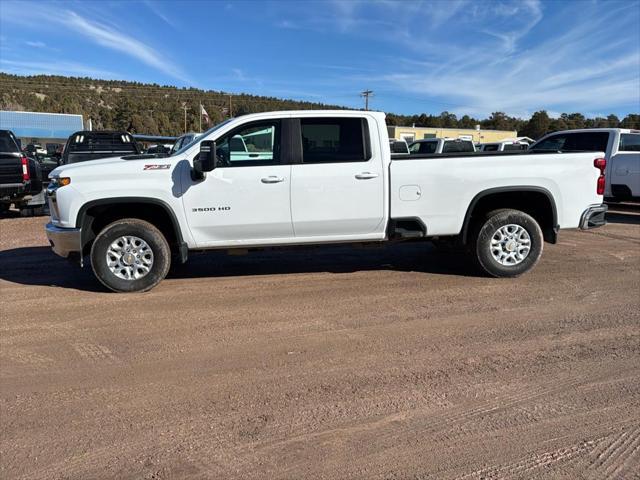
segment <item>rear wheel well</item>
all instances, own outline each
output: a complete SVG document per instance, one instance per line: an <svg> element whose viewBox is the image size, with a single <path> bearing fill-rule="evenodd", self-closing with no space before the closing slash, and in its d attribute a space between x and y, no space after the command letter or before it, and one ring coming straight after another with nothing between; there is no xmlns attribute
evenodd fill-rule
<svg viewBox="0 0 640 480"><path fill-rule="evenodd" d="M90 206L83 211L77 222L82 231L83 254L87 254L90 250L94 240L103 228L115 221L126 218L134 218L147 221L152 224L161 231L170 246L172 253L177 254L181 253L182 239L177 226L174 222L171 215L164 206L160 204L147 202L119 202L115 203L101 203Z"/></svg>
<svg viewBox="0 0 640 480"><path fill-rule="evenodd" d="M545 190L538 190L497 191L479 195L473 200L466 215L463 230L463 243L469 243L468 233L472 231L472 226L483 219L488 212L504 208L519 210L533 217L540 226L545 241L556 244L557 236L557 216L555 204L550 194Z"/></svg>

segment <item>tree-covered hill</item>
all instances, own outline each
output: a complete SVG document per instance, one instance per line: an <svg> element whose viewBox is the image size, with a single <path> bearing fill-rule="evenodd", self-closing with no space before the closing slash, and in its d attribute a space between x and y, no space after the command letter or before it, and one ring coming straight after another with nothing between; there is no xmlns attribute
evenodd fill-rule
<svg viewBox="0 0 640 480"><path fill-rule="evenodd" d="M186 131L197 131L199 127L198 111L201 102L214 124L229 116L230 109L234 116L261 111L297 109L321 109L344 108L340 106L243 94L229 94L222 92L124 81L44 75L30 76L19 76L0 72L0 109L82 114L85 119L91 118L94 129L128 129L134 133L177 135L184 132L186 107ZM487 119L480 120L465 115L459 118L453 113L405 115L388 114L387 123L391 125L414 125L418 126L474 128L478 123L484 129L497 129L516 130L522 135L538 138L546 132L571 128L608 127L640 128L640 114L631 114L621 120L613 114L603 118L587 118L579 113L563 114L557 118L550 118L545 111L538 111L529 120L510 117L501 112L495 112Z"/></svg>

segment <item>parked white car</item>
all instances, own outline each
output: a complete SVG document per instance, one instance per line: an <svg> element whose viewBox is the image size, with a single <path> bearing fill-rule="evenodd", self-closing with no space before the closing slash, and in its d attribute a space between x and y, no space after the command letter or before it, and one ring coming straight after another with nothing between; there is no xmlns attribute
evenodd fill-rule
<svg viewBox="0 0 640 480"><path fill-rule="evenodd" d="M384 113L351 111L287 111L252 114L222 122L168 158L120 157L57 167L52 173L48 193L52 219L45 229L54 252L62 256L89 256L95 276L108 288L121 292L150 290L164 278L172 261L186 262L190 250L259 248L291 245L379 242L407 239L452 239L469 250L483 271L497 277L513 277L532 269L541 256L544 241L555 243L559 228L589 228L605 224L606 205L602 204L604 160L601 153L510 153L456 156L422 155L391 156Z"/></svg>
<svg viewBox="0 0 640 480"><path fill-rule="evenodd" d="M607 160L605 192L605 197L615 200L624 200L633 198L640 199L640 130L609 128L571 130L555 132L547 135L530 147L531 151L563 152L586 151L603 151Z"/></svg>
<svg viewBox="0 0 640 480"><path fill-rule="evenodd" d="M418 154L468 153L477 151L473 142L474 141L458 138L435 138L431 139L424 139L415 141L409 145L409 151L411 155Z"/></svg>

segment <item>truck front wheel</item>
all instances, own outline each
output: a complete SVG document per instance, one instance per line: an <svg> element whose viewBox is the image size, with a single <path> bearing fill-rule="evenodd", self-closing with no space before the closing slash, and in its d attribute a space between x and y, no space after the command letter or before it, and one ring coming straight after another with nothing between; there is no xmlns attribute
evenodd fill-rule
<svg viewBox="0 0 640 480"><path fill-rule="evenodd" d="M543 247L543 236L540 226L533 217L519 210L507 209L503 209L489 212L476 226L472 251L480 267L488 274L495 277L516 277L532 269L538 261L542 253Z"/></svg>
<svg viewBox="0 0 640 480"><path fill-rule="evenodd" d="M171 252L168 244L163 234L151 223L137 219L122 219L107 225L97 236L92 246L90 255L92 268L99 281L108 288L117 292L142 292L150 290L163 280L167 274L170 266Z"/></svg>

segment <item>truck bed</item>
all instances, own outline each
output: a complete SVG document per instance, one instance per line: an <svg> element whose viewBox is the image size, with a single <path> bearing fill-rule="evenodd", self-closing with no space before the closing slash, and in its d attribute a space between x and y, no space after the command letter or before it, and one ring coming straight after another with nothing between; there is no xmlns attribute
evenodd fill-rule
<svg viewBox="0 0 640 480"><path fill-rule="evenodd" d="M555 202L558 224L563 228L577 228L586 205L601 203L601 197L597 196L596 187L599 170L593 167L593 159L603 157L603 152L567 153L560 154L553 152L530 153L525 152L498 152L486 153L394 156L390 166L390 215L391 219L404 218L419 218L426 226L428 236L445 235L457 235L461 230L466 211L480 192L530 188L535 191L547 192ZM585 179L592 179L593 188L585 190Z"/></svg>

